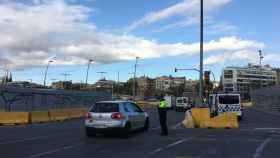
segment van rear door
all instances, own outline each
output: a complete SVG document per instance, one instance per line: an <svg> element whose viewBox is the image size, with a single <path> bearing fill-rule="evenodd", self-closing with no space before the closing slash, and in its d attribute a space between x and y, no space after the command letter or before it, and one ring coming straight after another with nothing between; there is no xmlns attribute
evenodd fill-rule
<svg viewBox="0 0 280 158"><path fill-rule="evenodd" d="M218 96L218 111L219 113L228 112L240 112L241 110L241 106L240 95L228 94L223 94Z"/></svg>

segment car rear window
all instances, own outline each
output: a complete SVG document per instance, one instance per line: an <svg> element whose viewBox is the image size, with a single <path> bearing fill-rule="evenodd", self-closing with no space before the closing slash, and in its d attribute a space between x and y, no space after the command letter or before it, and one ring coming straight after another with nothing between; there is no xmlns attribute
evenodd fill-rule
<svg viewBox="0 0 280 158"><path fill-rule="evenodd" d="M239 104L239 96L235 95L222 95L220 96L219 97L219 103L222 104Z"/></svg>
<svg viewBox="0 0 280 158"><path fill-rule="evenodd" d="M119 105L116 103L97 103L91 108L90 112L104 113L119 112Z"/></svg>

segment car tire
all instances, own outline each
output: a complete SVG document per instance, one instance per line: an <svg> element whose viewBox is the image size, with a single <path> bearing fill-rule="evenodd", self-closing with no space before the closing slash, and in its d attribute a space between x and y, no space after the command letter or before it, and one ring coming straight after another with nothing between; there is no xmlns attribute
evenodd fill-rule
<svg viewBox="0 0 280 158"><path fill-rule="evenodd" d="M92 130L88 128L86 128L85 133L86 131L86 136L89 137L95 137L96 135L96 133Z"/></svg>
<svg viewBox="0 0 280 158"><path fill-rule="evenodd" d="M149 129L149 118L146 118L144 128L143 127L144 131L148 131Z"/></svg>
<svg viewBox="0 0 280 158"><path fill-rule="evenodd" d="M121 138L125 139L129 138L129 135L131 131L131 125L128 121L128 124L127 122L121 134L120 135Z"/></svg>

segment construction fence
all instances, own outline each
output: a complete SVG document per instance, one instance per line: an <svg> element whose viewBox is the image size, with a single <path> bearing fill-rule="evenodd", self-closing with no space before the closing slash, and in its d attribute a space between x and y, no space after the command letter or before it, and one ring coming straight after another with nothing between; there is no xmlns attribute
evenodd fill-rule
<svg viewBox="0 0 280 158"><path fill-rule="evenodd" d="M93 103L104 100L111 100L111 94L107 92L97 92L75 91L67 90L45 89L19 88L11 87L0 87L0 111L15 111L13 112L22 111L28 112L33 111L46 111L50 109L72 108L79 107L87 107L92 105Z"/></svg>

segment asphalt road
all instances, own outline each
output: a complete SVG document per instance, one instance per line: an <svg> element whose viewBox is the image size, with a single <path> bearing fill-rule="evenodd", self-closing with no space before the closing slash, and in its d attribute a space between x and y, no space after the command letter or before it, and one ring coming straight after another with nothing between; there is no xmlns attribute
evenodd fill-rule
<svg viewBox="0 0 280 158"><path fill-rule="evenodd" d="M156 110L151 109L146 111L148 111L151 117L151 129L147 132L134 132L129 139L124 139L114 136L100 136L92 138L87 138L84 133L84 129L82 120L76 120L59 123L52 123L32 125L20 126L0 127L0 157L7 158L80 158L88 157L103 158L146 158L150 157L161 158L279 158L280 134L280 117L257 111L253 109L248 109L244 111L245 116L243 121L241 121L239 129L182 129L179 125L184 116L184 113L170 111L168 114L168 120L170 135L165 137L159 136L160 129Z"/></svg>

